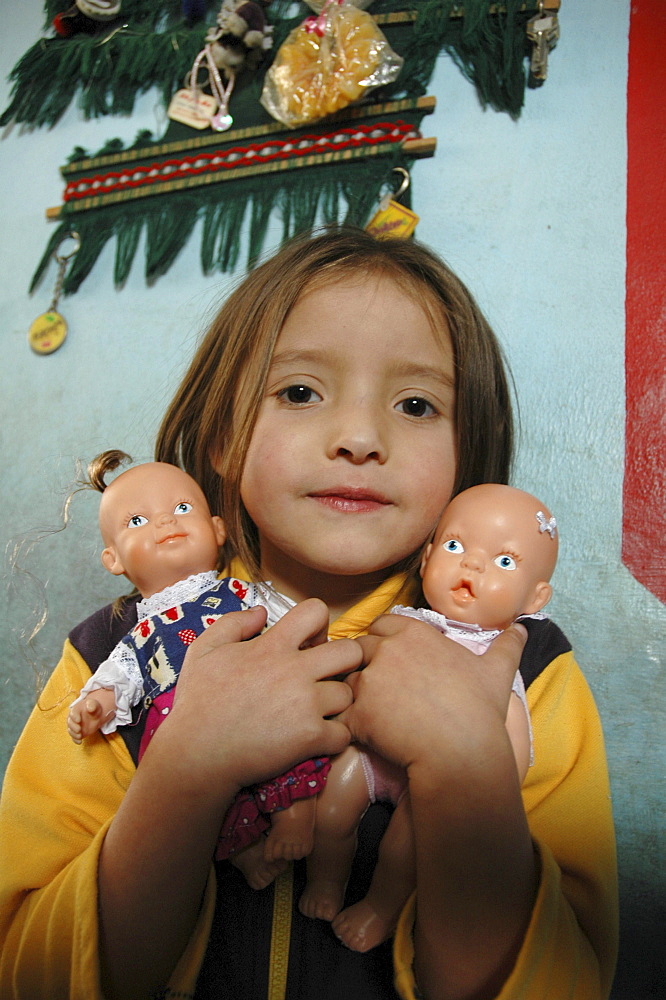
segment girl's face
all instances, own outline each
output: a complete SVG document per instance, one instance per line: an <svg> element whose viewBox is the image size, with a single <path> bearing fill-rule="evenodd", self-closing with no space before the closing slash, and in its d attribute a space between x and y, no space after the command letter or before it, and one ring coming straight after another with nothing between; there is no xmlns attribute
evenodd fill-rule
<svg viewBox="0 0 666 1000"><path fill-rule="evenodd" d="M247 455L241 483L241 497L260 534L262 576L293 599L339 593L341 586L356 596L373 589L394 564L420 549L452 493L456 463L454 429L454 362L448 335L436 337L426 312L390 278L379 274L332 281L303 293L285 321L275 346L264 397Z"/></svg>

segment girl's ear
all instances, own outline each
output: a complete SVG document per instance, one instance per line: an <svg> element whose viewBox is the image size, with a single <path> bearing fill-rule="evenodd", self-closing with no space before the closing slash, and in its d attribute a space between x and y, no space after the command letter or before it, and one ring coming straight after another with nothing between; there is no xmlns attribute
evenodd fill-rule
<svg viewBox="0 0 666 1000"><path fill-rule="evenodd" d="M226 540L227 535L225 525L223 519L219 516L215 515L212 518L215 536L218 546L223 545Z"/></svg>
<svg viewBox="0 0 666 1000"><path fill-rule="evenodd" d="M101 557L102 564L107 571L114 575L123 575L125 571L115 550L111 545L103 550Z"/></svg>
<svg viewBox="0 0 666 1000"><path fill-rule="evenodd" d="M432 549L432 542L427 544L427 546L422 557L420 568L420 573L421 577L423 577L426 565L430 556Z"/></svg>
<svg viewBox="0 0 666 1000"><path fill-rule="evenodd" d="M536 585L532 601L529 606L525 609L524 614L533 614L541 610L548 602L551 598L552 594L552 588L549 583L542 581Z"/></svg>

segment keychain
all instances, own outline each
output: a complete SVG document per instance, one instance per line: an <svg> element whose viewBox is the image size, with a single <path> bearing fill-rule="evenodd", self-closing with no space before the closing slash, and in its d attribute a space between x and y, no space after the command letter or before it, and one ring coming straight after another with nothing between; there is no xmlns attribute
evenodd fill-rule
<svg viewBox="0 0 666 1000"><path fill-rule="evenodd" d="M410 178L409 172L404 167L396 167L393 172L402 175L402 180L400 186L395 194L387 193L380 202L377 210L366 227L366 231L377 238L396 237L406 238L412 235L419 221L419 216L396 200L409 188Z"/></svg>
<svg viewBox="0 0 666 1000"><path fill-rule="evenodd" d="M167 113L171 119L198 129L210 127L217 131L226 131L233 123L233 119L228 110L229 99L235 83L235 73L228 71L228 84L224 85L218 68L213 57L211 45L207 44L197 55L190 74L189 89L181 89L173 97ZM208 83L213 91L212 95L204 94L197 83L199 70L204 62L208 73Z"/></svg>
<svg viewBox="0 0 666 1000"><path fill-rule="evenodd" d="M28 334L28 341L32 349L39 354L49 354L55 352L63 343L67 334L67 324L63 317L56 311L68 262L75 256L80 247L80 238L77 232L72 232L66 235L54 251L53 256L59 268L51 304L47 312L37 317L31 325ZM59 248L68 240L72 240L74 244L72 250L68 254L58 253Z"/></svg>

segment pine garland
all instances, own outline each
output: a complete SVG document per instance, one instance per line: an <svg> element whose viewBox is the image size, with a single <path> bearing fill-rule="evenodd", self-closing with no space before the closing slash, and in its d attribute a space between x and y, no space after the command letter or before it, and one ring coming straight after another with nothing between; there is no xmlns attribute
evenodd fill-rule
<svg viewBox="0 0 666 1000"><path fill-rule="evenodd" d="M0 118L0 126L13 121L39 126L53 126L76 98L86 119L109 114L131 114L137 96L154 87L160 90L165 106L182 83L203 43L208 24L213 23L220 0L209 0L206 22L190 27L182 18L179 0L124 0L120 20L100 29L100 34L41 38L18 62L9 76L13 84L10 104ZM477 89L482 103L517 118L522 107L527 80L525 57L529 52L524 25L536 8L536 1L525 4L520 0L507 0L501 6L490 0L465 0L464 5L450 0L423 0L410 4L418 12L414 26L381 25L389 41L406 60L399 79L377 94L381 98L424 95L439 52L446 51ZM289 0L273 0L268 9L268 19L274 26L274 49L311 10L302 2L295 17ZM410 8L404 0L375 0L370 11L379 16ZM45 0L47 30L55 13L62 9L63 0Z"/></svg>

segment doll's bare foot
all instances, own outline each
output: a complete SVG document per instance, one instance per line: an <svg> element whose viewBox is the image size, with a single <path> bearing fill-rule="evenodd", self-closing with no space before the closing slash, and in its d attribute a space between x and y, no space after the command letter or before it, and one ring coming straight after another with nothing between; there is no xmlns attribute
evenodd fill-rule
<svg viewBox="0 0 666 1000"><path fill-rule="evenodd" d="M274 880L287 866L287 862L283 860L267 861L264 856L264 838L262 837L257 841L241 851L231 859L233 865L241 871L250 887L255 890L260 890L271 884Z"/></svg>
<svg viewBox="0 0 666 1000"><path fill-rule="evenodd" d="M345 885L331 879L322 879L309 882L299 901L299 909L302 914L311 918L333 921L343 906Z"/></svg>
<svg viewBox="0 0 666 1000"><path fill-rule="evenodd" d="M69 734L76 744L80 744L84 738L92 735L100 730L103 724L115 715L115 701L113 692L103 688L99 693L99 697L91 695L83 702L73 705L70 709L67 720L67 727Z"/></svg>
<svg viewBox="0 0 666 1000"><path fill-rule="evenodd" d="M360 952L366 952L384 942L390 935L394 929L396 921L381 915L364 899L339 913L332 922L332 929L336 935L349 949Z"/></svg>
<svg viewBox="0 0 666 1000"><path fill-rule="evenodd" d="M287 809L271 814L271 828L264 842L264 857L267 862L282 860L289 861L298 860L309 855L313 848L316 799L314 798L298 800Z"/></svg>

